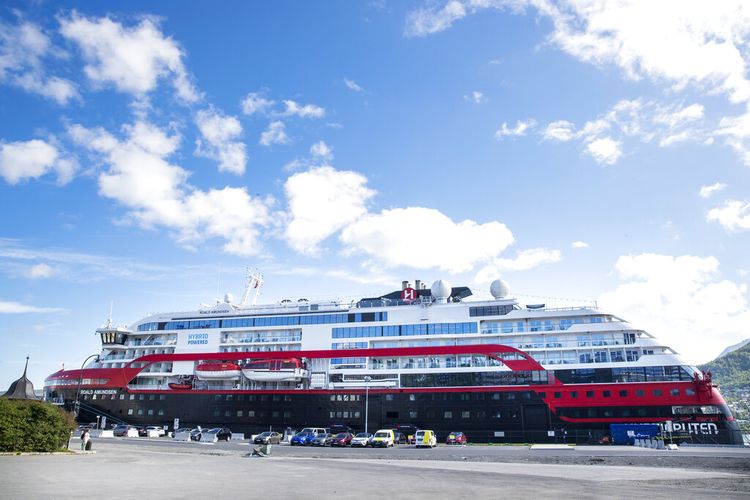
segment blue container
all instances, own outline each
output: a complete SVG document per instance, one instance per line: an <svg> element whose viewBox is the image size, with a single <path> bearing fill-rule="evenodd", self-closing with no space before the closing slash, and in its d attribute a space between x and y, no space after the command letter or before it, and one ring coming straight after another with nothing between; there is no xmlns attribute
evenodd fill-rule
<svg viewBox="0 0 750 500"><path fill-rule="evenodd" d="M660 434L660 426L657 424L611 424L610 428L613 444L626 445L633 445L636 438L649 439L654 437Z"/></svg>

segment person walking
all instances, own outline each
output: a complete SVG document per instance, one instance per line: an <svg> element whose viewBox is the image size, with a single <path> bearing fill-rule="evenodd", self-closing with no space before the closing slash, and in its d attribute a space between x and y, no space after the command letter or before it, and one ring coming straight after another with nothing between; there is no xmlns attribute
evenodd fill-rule
<svg viewBox="0 0 750 500"><path fill-rule="evenodd" d="M81 437L81 450L84 451L88 449L90 449L89 443L90 437L89 430L85 428L82 432Z"/></svg>

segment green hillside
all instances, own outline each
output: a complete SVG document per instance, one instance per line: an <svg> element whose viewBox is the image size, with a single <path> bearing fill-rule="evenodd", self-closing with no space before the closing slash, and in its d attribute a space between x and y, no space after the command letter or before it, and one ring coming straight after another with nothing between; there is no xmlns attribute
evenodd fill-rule
<svg viewBox="0 0 750 500"><path fill-rule="evenodd" d="M699 367L703 371L711 370L713 376L713 380L719 387L722 391L731 390L746 390L750 389L750 343L741 348L722 357L716 359Z"/></svg>

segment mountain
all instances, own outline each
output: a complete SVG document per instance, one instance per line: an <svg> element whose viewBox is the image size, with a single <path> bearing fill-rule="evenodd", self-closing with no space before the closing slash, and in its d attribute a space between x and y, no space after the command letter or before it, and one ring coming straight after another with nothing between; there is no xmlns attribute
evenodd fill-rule
<svg viewBox="0 0 750 500"><path fill-rule="evenodd" d="M699 368L704 371L712 370L713 380L724 393L727 390L743 390L747 391L750 387L750 342L746 341L745 345L719 357L710 362L700 366ZM730 350L733 346L724 351Z"/></svg>
<svg viewBox="0 0 750 500"><path fill-rule="evenodd" d="M748 338L738 343L733 345L726 348L722 352L717 358L717 359L722 357L743 347L749 343L750 343L750 338Z"/></svg>

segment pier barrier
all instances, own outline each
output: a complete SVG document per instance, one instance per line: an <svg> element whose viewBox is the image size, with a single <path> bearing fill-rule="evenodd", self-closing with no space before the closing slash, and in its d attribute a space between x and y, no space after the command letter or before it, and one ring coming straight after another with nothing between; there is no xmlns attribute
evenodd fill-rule
<svg viewBox="0 0 750 500"><path fill-rule="evenodd" d="M191 438L191 434L189 430L184 432L179 432L175 433L173 439L176 441L187 441L189 442Z"/></svg>

